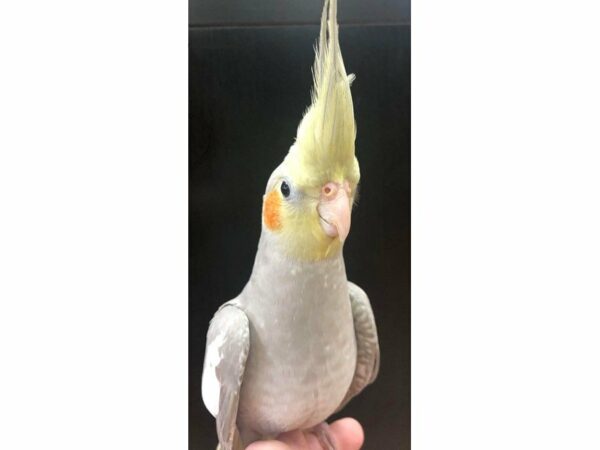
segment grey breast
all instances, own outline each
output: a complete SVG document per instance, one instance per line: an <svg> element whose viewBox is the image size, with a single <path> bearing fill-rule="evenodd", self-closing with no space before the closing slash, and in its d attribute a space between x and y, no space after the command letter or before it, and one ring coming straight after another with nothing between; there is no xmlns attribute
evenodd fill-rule
<svg viewBox="0 0 600 450"><path fill-rule="evenodd" d="M345 268L342 256L314 263L291 261L271 251L265 245L260 245L251 279L238 299L250 322L250 349L241 390L237 425L244 431L264 436L273 436L288 430L311 427L325 420L339 405L347 392L353 377L356 361L356 344Z"/></svg>

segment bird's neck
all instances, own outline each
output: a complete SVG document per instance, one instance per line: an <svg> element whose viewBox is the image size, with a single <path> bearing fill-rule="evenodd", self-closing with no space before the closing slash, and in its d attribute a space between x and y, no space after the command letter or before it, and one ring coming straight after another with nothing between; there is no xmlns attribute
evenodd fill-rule
<svg viewBox="0 0 600 450"><path fill-rule="evenodd" d="M300 297L303 302L322 301L331 293L337 297L339 292L343 295L347 281L342 251L329 258L318 261L303 261L291 258L283 252L273 243L268 234L263 232L261 236L251 277L245 288L246 294L255 299L259 298L270 303L275 302L281 305L288 302L297 303Z"/></svg>

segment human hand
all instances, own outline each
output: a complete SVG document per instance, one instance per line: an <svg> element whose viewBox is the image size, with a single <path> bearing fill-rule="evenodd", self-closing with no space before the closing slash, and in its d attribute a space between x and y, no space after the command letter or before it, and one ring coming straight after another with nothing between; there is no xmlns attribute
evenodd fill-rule
<svg viewBox="0 0 600 450"><path fill-rule="evenodd" d="M278 436L277 440L263 441L258 441L248 446L246 450L322 450L322 447L315 435L309 432L295 430ZM363 444L364 438L362 427L355 419L349 418L344 418L332 423L329 428L332 437L336 444L337 450L359 450Z"/></svg>

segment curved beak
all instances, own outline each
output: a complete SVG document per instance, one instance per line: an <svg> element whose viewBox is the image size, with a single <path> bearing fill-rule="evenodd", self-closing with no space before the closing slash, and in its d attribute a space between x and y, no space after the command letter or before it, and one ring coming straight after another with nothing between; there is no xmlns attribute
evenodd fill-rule
<svg viewBox="0 0 600 450"><path fill-rule="evenodd" d="M320 217L320 224L326 234L332 238L339 237L340 241L344 242L348 235L351 223L351 213L348 182L341 185L332 182L323 185L317 210Z"/></svg>

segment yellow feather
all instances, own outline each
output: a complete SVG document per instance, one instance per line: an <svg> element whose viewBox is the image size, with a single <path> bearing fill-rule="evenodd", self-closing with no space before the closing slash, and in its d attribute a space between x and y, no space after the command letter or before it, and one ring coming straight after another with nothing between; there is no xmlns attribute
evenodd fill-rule
<svg viewBox="0 0 600 450"><path fill-rule="evenodd" d="M287 167L295 181L304 186L320 186L326 182L347 180L352 185L356 185L360 177L358 162L355 157L355 144L356 130L350 85L355 76L346 74L338 39L337 0L325 0L321 21L321 29L313 69L314 86L312 92L312 102L299 125L295 142L286 158Z"/></svg>

